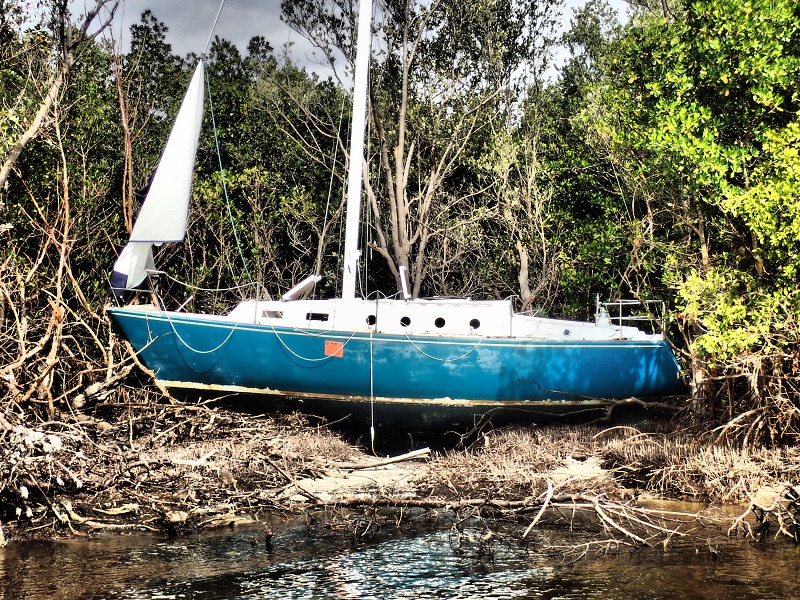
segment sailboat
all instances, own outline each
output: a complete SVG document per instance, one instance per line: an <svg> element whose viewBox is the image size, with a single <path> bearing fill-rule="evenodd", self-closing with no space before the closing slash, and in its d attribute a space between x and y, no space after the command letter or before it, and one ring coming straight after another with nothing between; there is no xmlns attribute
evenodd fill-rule
<svg viewBox="0 0 800 600"><path fill-rule="evenodd" d="M678 360L663 336L611 319L602 306L594 322L571 321L514 313L512 301L432 298L360 298L356 292L362 166L372 1L360 3L348 185L342 297L323 299L303 298L321 278L312 275L276 299L250 299L239 302L228 314L203 314L164 309L158 301L108 308L108 313L159 383L173 391L184 390L199 396L233 394L271 400L270 405L338 418L364 414L393 428L412 431L432 426L451 426L492 415L511 421L596 411L617 400L663 398L687 393ZM122 291L135 288L154 270L152 246L184 239L203 103L203 64L195 72L132 234L114 269Z"/></svg>

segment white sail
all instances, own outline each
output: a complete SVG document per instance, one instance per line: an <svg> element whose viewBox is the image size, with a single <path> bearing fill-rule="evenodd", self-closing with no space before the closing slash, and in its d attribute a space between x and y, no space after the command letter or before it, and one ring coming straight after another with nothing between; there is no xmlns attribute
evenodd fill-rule
<svg viewBox="0 0 800 600"><path fill-rule="evenodd" d="M156 244L181 241L185 235L195 160L203 114L204 88L204 71L202 61L196 69L174 124L144 203L134 226L131 236L131 242L150 242Z"/></svg>
<svg viewBox="0 0 800 600"><path fill-rule="evenodd" d="M195 159L202 121L204 97L204 67L201 61L195 71L174 123L145 200L135 223L130 240L121 253L114 266L111 280L114 293L120 297L124 289L133 289L143 282L149 270L155 270L151 245L181 241L185 236Z"/></svg>

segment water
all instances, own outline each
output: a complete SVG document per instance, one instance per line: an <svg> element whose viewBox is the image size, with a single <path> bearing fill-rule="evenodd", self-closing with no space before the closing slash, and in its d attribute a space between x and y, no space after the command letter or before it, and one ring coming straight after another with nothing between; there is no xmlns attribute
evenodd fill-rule
<svg viewBox="0 0 800 600"><path fill-rule="evenodd" d="M264 542L264 527L228 530L171 540L146 536L112 536L86 540L13 544L0 551L0 599L125 599L129 600L204 599L415 599L520 598L553 599L661 599L676 598L743 599L800 598L800 547L771 541L763 545L719 539L715 544L694 540L667 549L623 550L613 555L570 563L556 553L541 551L541 542L525 550L514 543L495 543L492 556L479 553L476 543L461 544L449 530L425 531L411 535L375 537L365 541L298 524L277 529L270 548ZM549 532L547 544L575 542L575 536ZM483 532L475 530L472 537L478 538Z"/></svg>

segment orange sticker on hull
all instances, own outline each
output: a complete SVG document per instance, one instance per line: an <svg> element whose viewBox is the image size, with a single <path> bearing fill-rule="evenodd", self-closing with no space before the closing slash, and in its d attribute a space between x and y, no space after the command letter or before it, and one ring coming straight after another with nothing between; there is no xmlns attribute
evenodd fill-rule
<svg viewBox="0 0 800 600"><path fill-rule="evenodd" d="M344 343L337 341L325 340L325 344L324 351L325 356L339 357L343 357Z"/></svg>

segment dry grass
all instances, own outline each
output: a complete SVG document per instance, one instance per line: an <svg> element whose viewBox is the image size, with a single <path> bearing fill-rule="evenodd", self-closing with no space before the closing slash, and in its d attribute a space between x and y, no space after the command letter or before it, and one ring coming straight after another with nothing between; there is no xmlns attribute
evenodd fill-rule
<svg viewBox="0 0 800 600"><path fill-rule="evenodd" d="M484 435L478 443L463 451L452 451L436 457L429 464L423 480L431 493L456 495L460 497L498 497L515 500L539 496L548 486L548 481L558 479L563 492L593 491L622 496L623 490L607 477L595 472L576 474L569 483L562 480L570 478L569 473L559 477L556 471L576 463L581 463L596 454L596 444L592 437L597 430L587 427L564 427L542 428L529 427L498 430Z"/></svg>
<svg viewBox="0 0 800 600"><path fill-rule="evenodd" d="M633 483L636 487L671 498L696 500L724 504L746 503L761 486L800 479L800 449L796 447L782 448L740 448L729 445L720 445L683 435L674 435L639 433L626 436L615 436L605 440L599 450L607 464L615 469L618 476Z"/></svg>
<svg viewBox="0 0 800 600"><path fill-rule="evenodd" d="M577 461L596 457L613 477L612 481L576 480L568 490L591 490L620 497L632 490L669 498L727 504L746 504L757 490L766 485L800 481L800 447L748 449L719 444L680 433L673 434L630 427L599 428L587 426L545 427L532 427L504 429L489 433L469 449L449 452L433 459L425 476L431 490L451 489L466 495L487 491L511 493L519 497L542 489L555 471Z"/></svg>

